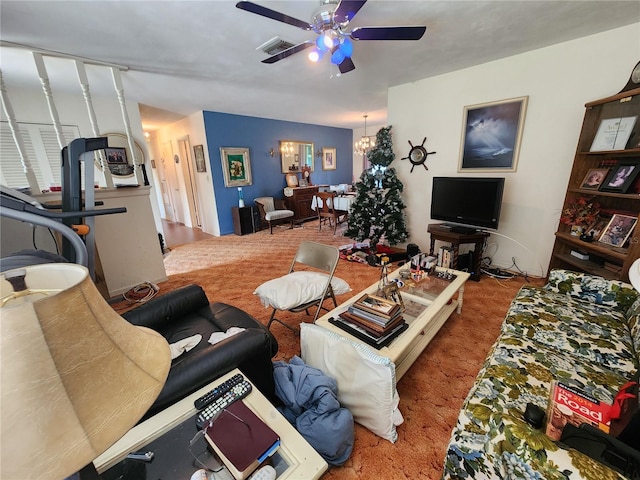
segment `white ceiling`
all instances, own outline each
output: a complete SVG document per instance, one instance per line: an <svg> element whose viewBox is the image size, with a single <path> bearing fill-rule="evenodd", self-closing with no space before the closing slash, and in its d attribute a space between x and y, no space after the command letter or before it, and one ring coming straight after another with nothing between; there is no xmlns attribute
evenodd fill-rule
<svg viewBox="0 0 640 480"><path fill-rule="evenodd" d="M214 111L349 128L361 127L363 114L367 112L370 125L386 123L388 87L422 79L634 23L640 22L640 1L536 1L532 0L492 1L406 1L368 0L349 26L427 25L426 35L419 41L355 41L353 59L357 70L340 76L328 59L313 65L302 52L269 66L260 62L268 56L255 48L277 35L295 44L315 38L313 33L235 8L235 1L112 1L108 0L82 1L0 1L0 64L5 84L41 87L30 52L7 46L16 44L121 65L129 69L121 74L127 98L140 104L144 128L149 130L201 110ZM69 61L45 57L53 91L80 91L74 67ZM320 0L284 1L254 0L259 4L307 22ZM92 95L115 95L109 72L93 66L88 70Z"/></svg>

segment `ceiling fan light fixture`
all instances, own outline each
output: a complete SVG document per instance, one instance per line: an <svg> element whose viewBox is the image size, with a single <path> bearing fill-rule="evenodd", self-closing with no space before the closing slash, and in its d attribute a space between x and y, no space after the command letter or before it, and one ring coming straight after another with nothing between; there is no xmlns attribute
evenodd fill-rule
<svg viewBox="0 0 640 480"><path fill-rule="evenodd" d="M321 36L323 43L327 49L330 49L334 47L336 42L335 41L332 34L332 30L327 30L329 31L324 32Z"/></svg>
<svg viewBox="0 0 640 480"><path fill-rule="evenodd" d="M330 47L326 47L324 40L324 35L319 35L316 39L315 43L318 50L323 53L329 50Z"/></svg>
<svg viewBox="0 0 640 480"><path fill-rule="evenodd" d="M339 50L341 51L345 58L350 58L353 52L353 44L351 40L347 38L342 38L340 41Z"/></svg>
<svg viewBox="0 0 640 480"><path fill-rule="evenodd" d="M316 48L315 48L309 52L308 56L309 60L313 62L317 62L320 61L323 56L324 52L323 52Z"/></svg>
<svg viewBox="0 0 640 480"><path fill-rule="evenodd" d="M331 62L336 65L340 64L344 61L345 57L345 56L339 48L332 53L331 58Z"/></svg>

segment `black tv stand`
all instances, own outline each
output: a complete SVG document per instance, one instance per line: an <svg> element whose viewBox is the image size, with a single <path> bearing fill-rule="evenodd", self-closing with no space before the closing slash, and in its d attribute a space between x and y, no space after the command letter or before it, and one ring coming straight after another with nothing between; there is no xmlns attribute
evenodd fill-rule
<svg viewBox="0 0 640 480"><path fill-rule="evenodd" d="M464 235L470 235L476 233L477 231L475 228L462 226L454 225L450 227L450 231L454 233L456 233Z"/></svg>

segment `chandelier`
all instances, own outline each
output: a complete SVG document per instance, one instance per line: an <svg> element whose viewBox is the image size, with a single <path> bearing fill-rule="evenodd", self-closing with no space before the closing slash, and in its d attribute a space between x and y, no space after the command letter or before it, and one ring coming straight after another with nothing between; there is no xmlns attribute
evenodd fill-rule
<svg viewBox="0 0 640 480"><path fill-rule="evenodd" d="M371 149L375 147L376 141L375 136L367 136L366 128L368 115L363 115L365 125L364 130L364 134L359 141L355 142L355 148L354 153L358 155L365 156L368 154Z"/></svg>
<svg viewBox="0 0 640 480"><path fill-rule="evenodd" d="M285 156L289 156L293 155L294 151L294 148L293 143L289 142L283 142L281 146L281 151L284 157Z"/></svg>

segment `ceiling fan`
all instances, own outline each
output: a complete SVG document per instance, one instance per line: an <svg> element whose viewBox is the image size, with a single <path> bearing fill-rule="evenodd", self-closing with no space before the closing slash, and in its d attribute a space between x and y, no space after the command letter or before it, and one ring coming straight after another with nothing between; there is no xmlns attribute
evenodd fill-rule
<svg viewBox="0 0 640 480"><path fill-rule="evenodd" d="M314 31L318 36L315 41L307 41L291 47L262 61L264 63L271 64L307 49L312 48L308 58L313 61L318 61L326 54L331 56L331 62L337 65L341 73L346 73L355 69L351 56L353 49L352 40L420 40L426 31L426 26L357 27L348 32L347 27L356 14L365 4L367 0L325 0L313 13L309 23L262 6L249 1L241 1L236 4L237 8L300 28L307 31Z"/></svg>

